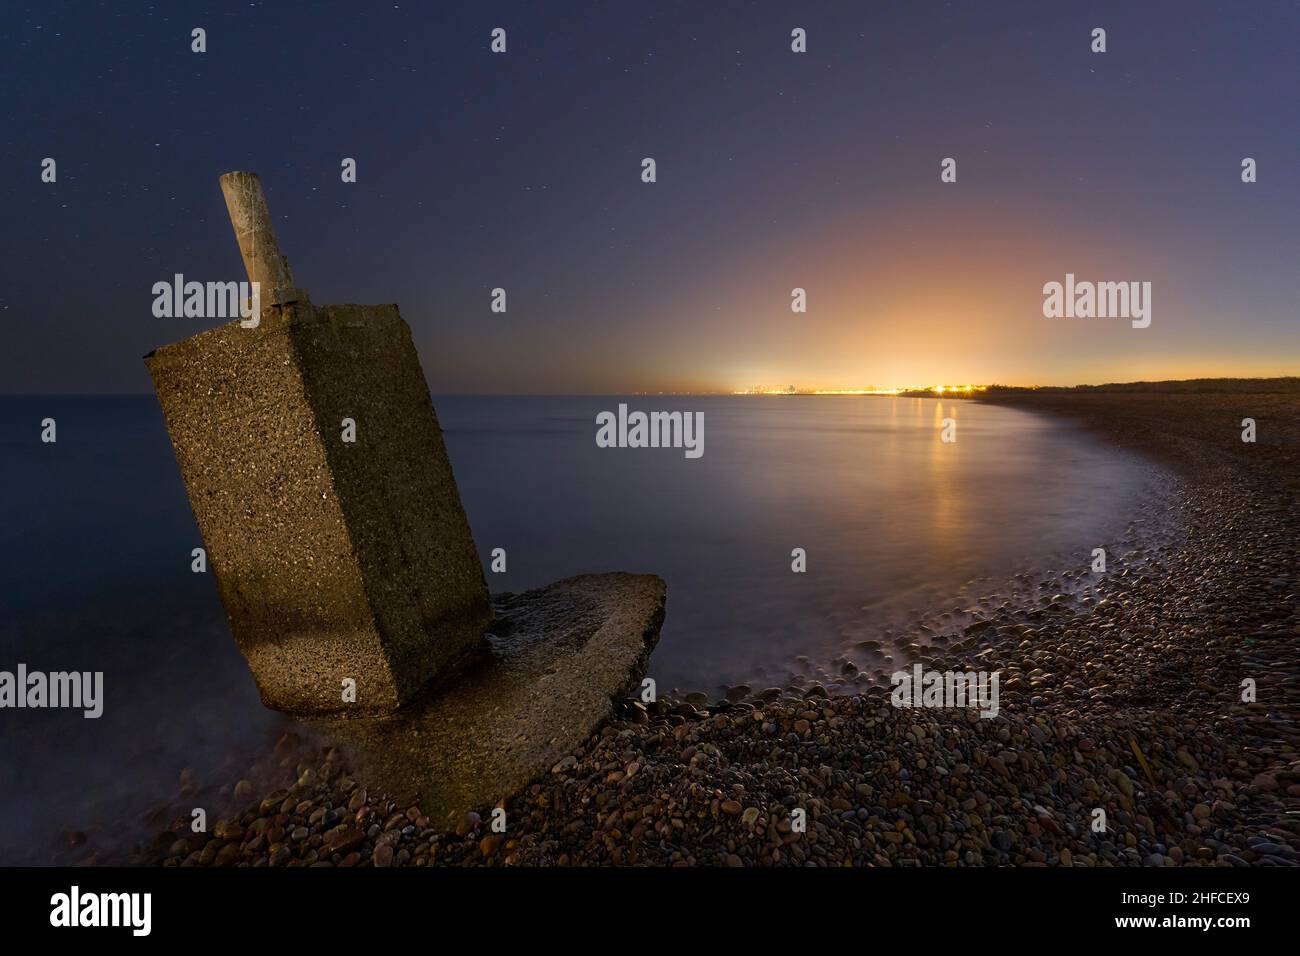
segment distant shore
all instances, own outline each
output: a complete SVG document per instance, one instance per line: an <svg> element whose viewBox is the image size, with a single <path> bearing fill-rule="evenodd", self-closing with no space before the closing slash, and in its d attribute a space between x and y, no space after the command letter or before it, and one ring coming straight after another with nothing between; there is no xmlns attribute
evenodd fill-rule
<svg viewBox="0 0 1300 956"><path fill-rule="evenodd" d="M943 640L934 668L1001 672L1000 715L984 720L965 710L895 708L881 692L845 697L783 695L772 700L637 703L533 785L505 800L507 832L493 833L487 806L447 829L414 807L398 806L351 775L336 752L292 733L244 773L206 785L183 780L183 793L154 812L159 836L130 862L176 865L933 865L1297 865L1300 856L1300 788L1295 717L1300 676L1296 590L1300 528L1300 392L1134 392L1037 390L987 393L978 398L1072 419L1108 439L1166 464L1177 477L1169 516L1183 528L1178 542L1111 557L1107 571L1080 596L1056 592L1061 580L1047 577L1037 606L1006 605ZM186 813L199 792L216 808L207 834L190 834ZM1242 418L1256 420L1257 442L1242 442ZM1245 679L1255 681L1256 703L1241 701ZM793 823L795 809L806 811L806 832Z"/></svg>

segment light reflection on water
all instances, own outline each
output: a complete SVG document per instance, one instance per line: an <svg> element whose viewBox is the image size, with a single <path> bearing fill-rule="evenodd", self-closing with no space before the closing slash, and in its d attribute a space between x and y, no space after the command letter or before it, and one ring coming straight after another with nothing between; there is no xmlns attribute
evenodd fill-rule
<svg viewBox="0 0 1300 956"><path fill-rule="evenodd" d="M650 669L661 687L706 690L738 682L779 685L800 668L811 673L862 639L883 639L927 608L950 607L971 578L1005 580L1024 568L1085 561L1091 548L1114 541L1138 506L1143 468L1067 426L1017 410L946 400L881 397L442 397L435 402L480 555L506 547L509 573L487 575L492 591L522 590L582 572L620 570L659 573L669 584L668 618ZM0 817L26 824L0 832L0 861L40 860L49 835L64 826L137 818L190 765L201 774L227 753L256 746L284 722L261 707L251 678L231 639L210 577L190 573L190 549L200 544L155 400L147 397L0 398L0 465L5 511L0 528L0 668L104 670L105 714L95 722L67 712L8 711L0 715L0 761L21 784L0 789ZM704 412L704 457L690 460L674 449L599 449L594 417L622 400L635 409ZM58 445L39 444L39 421L48 415L58 418ZM791 573L791 550L806 549L808 572ZM957 420L957 442L938 439L944 417Z"/></svg>
<svg viewBox="0 0 1300 956"><path fill-rule="evenodd" d="M1085 555L1120 532L1142 486L1144 468L1071 427L1018 410L951 400L889 397L596 397L439 399L438 410L481 554L506 547L509 573L488 576L492 589L519 590L582 571L631 570L658 573L669 582L668 616L652 670L661 685L712 691L731 682L780 681L795 654L825 661L933 602L946 602L974 577L1002 578L1065 555ZM595 415L623 401L633 409L704 411L706 453L696 461L670 449L601 449L594 446ZM791 549L807 550L808 572L791 573ZM939 440L944 418L956 420L956 442Z"/></svg>

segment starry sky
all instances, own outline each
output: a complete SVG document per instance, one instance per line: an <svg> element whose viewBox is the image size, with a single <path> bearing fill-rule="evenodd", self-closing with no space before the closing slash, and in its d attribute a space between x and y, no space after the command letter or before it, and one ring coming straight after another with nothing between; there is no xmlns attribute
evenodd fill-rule
<svg viewBox="0 0 1300 956"><path fill-rule="evenodd" d="M216 178L234 168L259 172L296 280L318 302L397 302L412 330L433 393L584 393L733 390L754 386L841 388L949 383L1058 384L1300 372L1300 55L1300 3L782 2L12 3L0 23L0 239L1 393L151 392L141 355L215 323L152 315L152 285L177 273L202 282L245 278ZM1137 331L1126 320L1044 318L1042 285L1070 272L1084 280L1152 282L1152 327ZM1241 183L1242 158L1258 161L1258 183ZM1090 52L1092 28L1107 29L1107 53ZM942 158L957 159L957 183L940 182ZM808 312L791 313L792 288L807 289ZM42 158L57 160L57 183L41 183ZM489 51L493 28L506 29L507 53ZM793 28L806 29L808 53L790 51ZM507 313L490 311L494 287L507 289ZM191 52L192 28L206 29L207 53ZM657 183L641 182L642 158L656 159ZM357 183L340 181L344 157L357 160Z"/></svg>

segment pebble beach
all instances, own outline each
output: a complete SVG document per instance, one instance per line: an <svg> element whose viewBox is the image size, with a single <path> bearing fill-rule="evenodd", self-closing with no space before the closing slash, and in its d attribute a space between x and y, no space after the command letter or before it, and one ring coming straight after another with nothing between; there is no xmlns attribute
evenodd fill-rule
<svg viewBox="0 0 1300 956"><path fill-rule="evenodd" d="M146 815L155 836L149 845L122 850L103 834L70 832L65 846L73 862L197 866L984 866L1290 866L1300 863L1300 757L1296 753L1300 666L1296 596L1300 578L1300 392L1126 393L1061 391L990 393L983 398L1069 418L1152 460L1168 474L1170 489L1147 518L1178 532L1111 555L1105 574L1067 567L1026 585L1015 601L988 602L944 631L928 625L914 635L919 660L937 670L1001 672L1000 707L992 719L961 708L909 709L892 706L887 687L813 682L623 705L618 716L531 786L451 823L428 819L417 805L398 804L347 766L340 753L305 731L290 730L260 755L203 782L183 773L177 792ZM209 807L207 833L191 833L189 807ZM1257 420L1259 441L1242 443L1240 421ZM854 675L862 663L845 660L839 670ZM1246 679L1254 681L1254 701L1242 699Z"/></svg>

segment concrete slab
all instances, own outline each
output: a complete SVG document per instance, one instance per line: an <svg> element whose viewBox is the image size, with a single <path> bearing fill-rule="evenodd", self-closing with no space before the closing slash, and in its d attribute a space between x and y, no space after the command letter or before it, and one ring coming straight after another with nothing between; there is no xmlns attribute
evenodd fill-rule
<svg viewBox="0 0 1300 956"><path fill-rule="evenodd" d="M400 801L417 799L431 819L452 825L471 809L482 811L538 778L585 741L614 712L615 702L637 693L665 616L666 585L658 576L612 573L577 576L494 603L497 618L487 639L489 651L476 666L440 692L423 694L393 716L355 720L313 721L310 725L341 748L358 774L372 786L382 787Z"/></svg>

